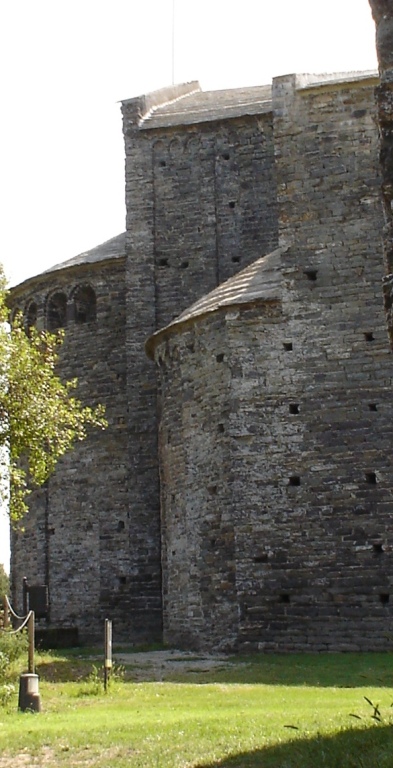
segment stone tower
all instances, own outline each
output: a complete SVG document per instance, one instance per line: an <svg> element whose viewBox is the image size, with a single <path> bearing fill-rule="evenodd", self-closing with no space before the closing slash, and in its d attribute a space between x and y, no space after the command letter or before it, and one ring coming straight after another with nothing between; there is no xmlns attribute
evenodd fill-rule
<svg viewBox="0 0 393 768"><path fill-rule="evenodd" d="M16 287L12 302L41 327L67 326L61 366L65 376L79 376L81 398L106 404L109 429L92 437L62 461L48 486L35 494L25 529L13 542L12 575L16 593L25 574L31 583L50 584L50 627L77 627L82 640L101 636L103 617L114 618L116 639L135 641L160 638L189 647L295 649L386 648L393 583L393 542L390 534L392 473L386 448L391 438L391 361L380 297L383 258L378 236L382 226L374 100L376 73L349 73L328 77L292 75L275 79L271 86L203 93L197 83L177 86L122 103L126 159L127 233Z"/></svg>

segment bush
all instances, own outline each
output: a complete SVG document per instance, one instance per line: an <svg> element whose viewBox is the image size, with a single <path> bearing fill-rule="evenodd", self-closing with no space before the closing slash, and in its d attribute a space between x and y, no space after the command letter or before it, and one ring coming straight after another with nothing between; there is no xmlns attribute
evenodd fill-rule
<svg viewBox="0 0 393 768"><path fill-rule="evenodd" d="M5 571L4 567L0 562L0 609L4 607L3 604L3 599L4 595L8 595L9 591L9 578Z"/></svg>
<svg viewBox="0 0 393 768"><path fill-rule="evenodd" d="M28 642L27 632L19 632L15 634L11 631L4 630L0 632L0 707L6 707L16 690L14 683L18 673L14 665L22 656L27 654Z"/></svg>

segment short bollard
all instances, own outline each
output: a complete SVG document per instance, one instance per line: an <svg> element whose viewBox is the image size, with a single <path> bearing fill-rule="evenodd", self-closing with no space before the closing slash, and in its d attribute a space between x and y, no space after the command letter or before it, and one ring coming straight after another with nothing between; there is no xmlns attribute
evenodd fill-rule
<svg viewBox="0 0 393 768"><path fill-rule="evenodd" d="M29 673L20 674L18 709L23 712L27 711L34 712L41 712L41 704L39 690L39 679L37 674Z"/></svg>

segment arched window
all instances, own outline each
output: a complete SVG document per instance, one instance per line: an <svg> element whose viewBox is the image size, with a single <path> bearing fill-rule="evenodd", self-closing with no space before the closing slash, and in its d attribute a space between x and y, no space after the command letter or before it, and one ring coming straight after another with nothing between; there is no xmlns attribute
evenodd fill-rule
<svg viewBox="0 0 393 768"><path fill-rule="evenodd" d="M35 302L31 302L28 306L25 312L25 328L28 335L30 330L30 329L36 326L37 322L37 318L38 312L37 304Z"/></svg>
<svg viewBox="0 0 393 768"><path fill-rule="evenodd" d="M47 309L47 326L48 330L53 331L66 326L67 322L67 298L65 294L58 292L51 296L48 302Z"/></svg>
<svg viewBox="0 0 393 768"><path fill-rule="evenodd" d="M96 320L96 296L94 290L89 286L82 286L75 291L74 298L74 317L77 324L92 322Z"/></svg>

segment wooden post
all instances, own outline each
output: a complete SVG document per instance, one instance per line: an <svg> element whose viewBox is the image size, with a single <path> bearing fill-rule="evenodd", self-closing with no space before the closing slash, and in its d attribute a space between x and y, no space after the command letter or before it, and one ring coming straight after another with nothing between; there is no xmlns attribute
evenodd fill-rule
<svg viewBox="0 0 393 768"><path fill-rule="evenodd" d="M23 577L23 615L24 619L27 615L28 611L28 588L27 577Z"/></svg>
<svg viewBox="0 0 393 768"><path fill-rule="evenodd" d="M28 672L32 674L35 672L34 666L34 646L35 624L35 616L34 611L31 611L28 622Z"/></svg>
<svg viewBox="0 0 393 768"><path fill-rule="evenodd" d="M104 662L104 689L106 693L110 674L110 671L112 667L112 621L106 618L105 623L105 629L104 652L105 657Z"/></svg>

